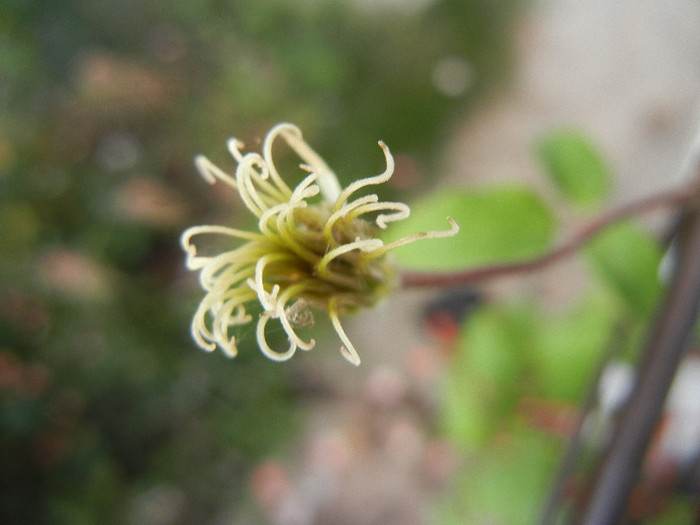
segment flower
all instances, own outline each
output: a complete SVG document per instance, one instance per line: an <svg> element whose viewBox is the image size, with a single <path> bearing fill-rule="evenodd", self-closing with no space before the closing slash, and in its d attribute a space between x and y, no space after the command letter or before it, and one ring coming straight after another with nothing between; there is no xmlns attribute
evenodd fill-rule
<svg viewBox="0 0 700 525"><path fill-rule="evenodd" d="M256 336L260 350L270 359L281 361L291 358L297 349L311 350L316 340L304 340L297 333L298 328L313 324L312 309L325 311L342 342L341 353L350 362L359 366L360 358L341 325L339 315L376 304L394 285L394 268L385 255L394 248L419 239L452 236L458 232L457 224L449 218L451 229L441 232L423 232L389 243L383 242L377 235L388 223L406 218L410 211L406 204L395 202L380 202L376 194L356 196L358 190L388 181L393 173L394 160L387 146L379 141L386 160L386 169L382 174L357 180L342 190L335 175L314 150L304 141L300 130L292 124L283 123L271 128L263 143L262 153L242 153L243 144L233 138L227 144L238 165L234 176L229 175L201 155L196 158L196 165L202 176L212 184L218 180L237 190L243 202L258 221L258 231L248 231L215 225L193 226L182 233L181 244L187 254L186 265L189 270L200 270L200 283L206 293L194 315L191 326L192 337L203 350L212 351L218 346L231 358L237 355L236 337L230 335L230 328L254 321L246 306L256 301L262 310L257 321ZM305 162L300 167L308 173L294 189L287 185L280 175L273 160L272 147L279 137ZM239 241L230 249L214 256L200 256L193 239L204 234L227 236ZM267 340L269 320L276 320L285 332L289 343L287 350L273 350Z"/></svg>

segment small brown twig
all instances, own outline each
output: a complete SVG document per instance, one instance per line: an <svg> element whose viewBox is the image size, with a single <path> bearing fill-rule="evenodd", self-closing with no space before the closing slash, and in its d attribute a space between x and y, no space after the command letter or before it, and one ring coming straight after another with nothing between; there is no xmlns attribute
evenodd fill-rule
<svg viewBox="0 0 700 525"><path fill-rule="evenodd" d="M454 272L445 273L404 271L401 275L400 282L402 287L442 287L463 285L509 275L529 272L541 269L574 253L586 242L605 228L621 219L646 213L657 209L678 206L687 202L698 194L698 186L694 184L638 200L607 212L601 215L583 227L568 240L558 247L544 255L527 260L504 264L490 265Z"/></svg>
<svg viewBox="0 0 700 525"><path fill-rule="evenodd" d="M650 335L639 369L635 388L624 411L608 451L601 463L593 483L592 492L577 523L588 525L611 525L617 523L624 514L628 497L637 478L649 441L663 409L663 404L696 322L700 300L700 212L694 211L686 216L680 233L679 258L673 282Z"/></svg>
<svg viewBox="0 0 700 525"><path fill-rule="evenodd" d="M590 493L574 522L578 525L613 525L620 522L626 512L629 498L639 474L652 435L662 413L665 400L680 363L689 345L700 308L700 206L696 199L687 203L676 231L676 258L672 280L650 332L638 366L636 382L622 413L607 450L600 462L593 480ZM700 156L696 161L694 177L696 184L700 179Z"/></svg>

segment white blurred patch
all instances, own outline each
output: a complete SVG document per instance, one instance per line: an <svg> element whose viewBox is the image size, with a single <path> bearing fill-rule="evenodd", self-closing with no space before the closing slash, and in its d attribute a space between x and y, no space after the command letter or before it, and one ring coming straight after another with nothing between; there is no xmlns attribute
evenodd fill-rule
<svg viewBox="0 0 700 525"><path fill-rule="evenodd" d="M432 81L436 89L442 94L449 97L458 97L464 95L473 84L474 80L474 71L472 66L468 60L463 57L457 56L448 56L439 60L434 66L432 76Z"/></svg>
<svg viewBox="0 0 700 525"><path fill-rule="evenodd" d="M692 356L684 360L677 374L667 400L666 411L668 418L668 426L665 430L662 440L661 449L664 455L674 459L679 465L690 461L700 453L700 357Z"/></svg>

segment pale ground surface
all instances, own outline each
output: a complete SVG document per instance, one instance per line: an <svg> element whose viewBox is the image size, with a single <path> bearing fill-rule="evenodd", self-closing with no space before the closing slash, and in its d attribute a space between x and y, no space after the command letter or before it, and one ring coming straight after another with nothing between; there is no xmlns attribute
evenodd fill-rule
<svg viewBox="0 0 700 525"><path fill-rule="evenodd" d="M459 126L445 152L446 179L440 185L471 185L503 180L524 180L542 188L548 198L555 196L543 184L529 149L538 134L560 124L575 126L590 135L607 156L617 176L613 201L618 203L672 186L680 180L680 170L700 118L700 4L693 0L657 1L610 0L578 1L537 2L517 28L517 71L511 89L486 105ZM335 354L319 361L322 395L310 411L307 432L296 459L290 463L271 462L260 467L253 479L255 491L269 510L271 524L356 524L406 525L426 523L429 498L445 484L454 457L447 445L431 437L428 429L435 382L445 361L421 327L420 314L425 300L435 293L413 291L399 293L376 309L347 321L347 329L364 362L357 370ZM519 282L510 279L489 288L489 293L536 293L555 306L564 304L584 286L575 279L577 267L575 260ZM564 227L576 224L577 217L564 217ZM321 347L333 350L337 342L331 339Z"/></svg>

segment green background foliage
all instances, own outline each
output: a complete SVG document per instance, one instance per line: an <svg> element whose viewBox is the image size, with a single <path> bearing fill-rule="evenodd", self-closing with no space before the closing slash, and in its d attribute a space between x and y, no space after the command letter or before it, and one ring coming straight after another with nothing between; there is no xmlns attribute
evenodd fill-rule
<svg viewBox="0 0 700 525"><path fill-rule="evenodd" d="M431 240L429 249L416 242L397 249L394 254L402 267L427 271L442 271L529 258L544 252L551 242L555 221L551 212L532 190L514 185L503 187L441 191L416 200L412 208L410 217L388 230L391 240L419 231L438 231L447 229L446 217L452 217L460 227L459 237ZM441 257L433 256L437 250Z"/></svg>
<svg viewBox="0 0 700 525"><path fill-rule="evenodd" d="M551 484L552 477L567 434L573 430L566 424L575 416L594 379L607 349L612 348L616 359L633 359L661 292L659 269L662 249L652 235L632 223L624 222L606 228L583 248L582 258L587 264L588 273L575 278L588 280L587 292L562 311L548 312L537 296L484 306L465 320L450 369L442 384L441 429L465 454L465 474L454 483L453 491L437 504L440 523L535 523ZM449 261L459 267L532 257L549 247L555 214L530 192L509 188L507 192L467 190L432 196L420 202L412 220L421 225L426 217L445 215L448 208L462 209L457 202L477 202L473 228L464 228L469 234L451 247ZM548 168L544 173L574 205L603 205L611 182L600 153L580 132L556 130L535 150ZM678 524L689 509L689 502L677 499L664 516ZM516 242L507 243L508 235L498 235L513 223L512 237L521 226L523 233ZM494 244L482 243L478 229L483 224L486 231L493 228ZM411 253L421 269L430 268L430 258ZM579 182L578 177L590 176L592 180Z"/></svg>
<svg viewBox="0 0 700 525"><path fill-rule="evenodd" d="M200 152L230 168L224 141L232 135L255 142L276 121L294 121L345 181L373 174L382 167L376 140L385 140L396 153L412 154L417 164L429 162L453 120L465 113L478 97L498 84L508 62L508 25L516 2L437 2L415 14L387 9L367 13L341 2L232 1L184 0L165 2L68 0L60 3L25 0L4 2L0 12L0 254L0 519L4 523L146 523L147 502L160 501L175 523L204 523L250 512L246 487L249 470L259 458L283 454L299 428L301 393L306 389L296 364L281 366L261 358L250 333L240 333L241 355L234 361L197 351L187 329L200 295L194 275L185 274L178 233L193 223L244 221L243 207L218 187L211 188L197 176L191 160ZM460 56L471 65L474 82L461 98L446 97L434 87L431 76L435 63L445 56Z"/></svg>
<svg viewBox="0 0 700 525"><path fill-rule="evenodd" d="M562 193L576 206L592 208L603 203L610 185L610 173L601 155L584 135L576 130L568 129L552 130L540 138L536 145L536 151L546 174Z"/></svg>

